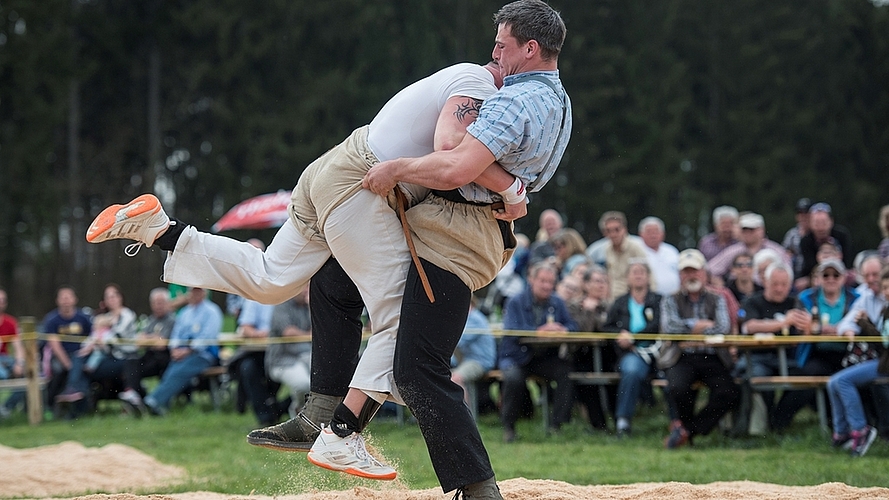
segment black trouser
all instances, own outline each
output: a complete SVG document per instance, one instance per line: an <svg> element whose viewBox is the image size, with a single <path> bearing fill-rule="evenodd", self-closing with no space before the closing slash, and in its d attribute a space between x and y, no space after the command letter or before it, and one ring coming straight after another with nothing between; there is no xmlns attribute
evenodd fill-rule
<svg viewBox="0 0 889 500"><path fill-rule="evenodd" d="M548 382L555 381L557 385L554 394L553 414L550 423L550 427L557 429L570 420L574 399L574 385L569 376L572 369L571 360L559 358L557 349L548 349L544 352L534 354L528 364L521 366L514 365L503 370L503 379L501 385L502 403L501 418L504 428L513 430L521 412L523 398L522 397L527 377L532 374L542 377Z"/></svg>
<svg viewBox="0 0 889 500"><path fill-rule="evenodd" d="M260 424L264 426L275 424L282 412L277 400L277 393L281 385L269 379L264 368L265 352L251 352L244 355L237 360L233 375L237 377L239 390L243 390L244 394L249 402Z"/></svg>
<svg viewBox="0 0 889 500"><path fill-rule="evenodd" d="M716 354L692 353L683 352L676 365L666 370L669 389L667 393L683 425L691 435L706 435L716 426L723 415L737 406L740 401L740 390L729 371ZM698 380L709 388L709 398L706 406L698 414L694 413L697 393L692 386Z"/></svg>
<svg viewBox="0 0 889 500"><path fill-rule="evenodd" d="M132 389L137 391L144 397L147 393L141 383L142 379L153 376L161 376L168 365L170 361L170 355L168 350L153 350L148 350L139 358L126 360L123 369L124 389Z"/></svg>
<svg viewBox="0 0 889 500"><path fill-rule="evenodd" d="M800 389L798 390L785 390L770 416L770 425L772 430L779 431L786 429L791 423L796 413L807 405L815 406L816 400L816 389ZM845 351L821 351L814 349L809 358L803 366L789 369L789 374L803 376L829 376L842 369L841 359L845 356ZM831 413L829 409L826 414L830 417Z"/></svg>
<svg viewBox="0 0 889 500"><path fill-rule="evenodd" d="M429 303L413 261L408 272L395 351L394 378L402 397L418 421L435 471L444 492L449 491L492 478L494 474L488 455L469 408L464 404L463 388L451 381L450 358L462 334L469 311L471 291L457 276L426 261L421 260L435 296L435 303Z"/></svg>

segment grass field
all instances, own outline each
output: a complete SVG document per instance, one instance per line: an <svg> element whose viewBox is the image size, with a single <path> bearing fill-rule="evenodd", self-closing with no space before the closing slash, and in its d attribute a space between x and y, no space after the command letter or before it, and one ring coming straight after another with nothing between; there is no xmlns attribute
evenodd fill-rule
<svg viewBox="0 0 889 500"><path fill-rule="evenodd" d="M479 425L498 478L554 479L580 485L678 481L699 484L721 481L748 480L789 485L811 485L837 481L853 486L888 486L889 447L885 441L876 442L867 456L852 460L845 452L831 449L827 437L818 429L816 416L807 410L799 415L794 425L784 436L729 438L717 433L698 439L693 447L669 451L662 448L667 421L658 408L644 408L636 419L633 436L624 440L604 433L591 433L579 417L556 435L545 436L539 418L519 421L519 442L502 444L500 427L495 414L482 415ZM22 414L0 422L0 445L22 449L74 440L92 448L116 442L131 446L164 462L187 469L190 479L182 484L138 493L170 493L200 490L233 494L283 495L315 490L347 489L357 485L380 487L377 483L325 471L308 464L303 454L278 452L247 445L244 436L256 425L251 413L240 415L230 409L214 412L202 393L192 405L176 407L168 417L136 419L123 415L117 402L102 402L97 413L76 421L50 421L30 427ZM399 471L399 481L412 490L438 486L417 425L379 419L369 428L370 440Z"/></svg>

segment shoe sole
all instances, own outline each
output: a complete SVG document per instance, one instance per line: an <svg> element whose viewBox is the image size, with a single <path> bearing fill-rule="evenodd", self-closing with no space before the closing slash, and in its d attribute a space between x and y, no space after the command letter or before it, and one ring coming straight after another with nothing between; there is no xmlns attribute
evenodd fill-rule
<svg viewBox="0 0 889 500"><path fill-rule="evenodd" d="M115 224L123 220L135 217L149 212L154 213L162 209L158 199L153 194L144 194L123 205L112 205L103 210L94 220L87 231L86 240L91 243L101 242L100 237L113 228Z"/></svg>
<svg viewBox="0 0 889 500"><path fill-rule="evenodd" d="M310 451L314 442L306 442L288 443L265 438L252 438L248 436L247 439L247 443L255 446L262 447L278 451L291 452L301 452L306 453Z"/></svg>
<svg viewBox="0 0 889 500"><path fill-rule="evenodd" d="M339 466L322 461L313 457L313 453L310 451L307 456L308 461L315 465L332 471L341 472L367 479L378 480L393 480L397 477L397 472L385 475L372 475L358 469L346 466Z"/></svg>

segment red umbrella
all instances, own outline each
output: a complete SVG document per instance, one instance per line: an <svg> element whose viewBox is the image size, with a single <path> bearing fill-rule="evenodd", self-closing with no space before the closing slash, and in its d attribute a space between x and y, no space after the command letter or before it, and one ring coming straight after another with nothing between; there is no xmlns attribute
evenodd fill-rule
<svg viewBox="0 0 889 500"><path fill-rule="evenodd" d="M246 200L234 206L213 225L212 230L216 232L237 229L262 229L280 227L286 221L289 216L288 208L291 200L291 195L289 191L280 190L276 193L260 195Z"/></svg>

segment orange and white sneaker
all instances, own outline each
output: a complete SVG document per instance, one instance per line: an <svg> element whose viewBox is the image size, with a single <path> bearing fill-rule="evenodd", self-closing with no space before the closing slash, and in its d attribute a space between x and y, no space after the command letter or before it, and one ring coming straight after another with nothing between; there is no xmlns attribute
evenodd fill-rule
<svg viewBox="0 0 889 500"><path fill-rule="evenodd" d="M142 245L151 246L157 238L161 234L170 226L170 219L164 211L157 197L152 194L143 194L126 204L120 205L113 205L106 208L94 219L86 233L86 240L91 243L98 243L114 239L130 239L139 243L127 247L126 253L131 256L136 254Z"/></svg>
<svg viewBox="0 0 889 500"><path fill-rule="evenodd" d="M338 471L364 478L379 480L394 480L398 473L391 467L378 461L366 449L363 437L358 433L353 433L346 437L340 437L328 426L324 426L320 432L307 456L308 460L315 465L334 471Z"/></svg>

